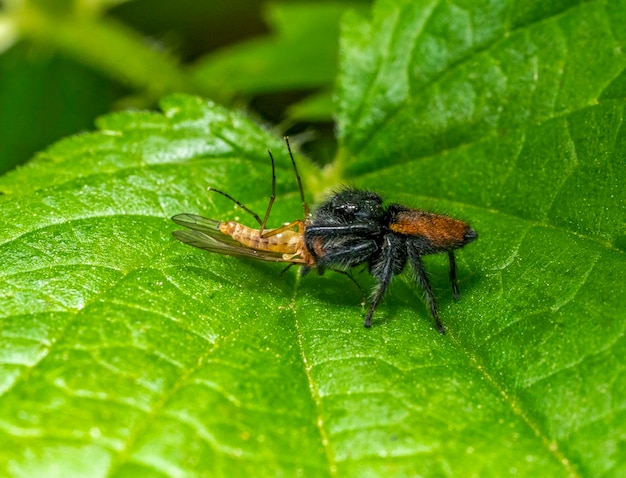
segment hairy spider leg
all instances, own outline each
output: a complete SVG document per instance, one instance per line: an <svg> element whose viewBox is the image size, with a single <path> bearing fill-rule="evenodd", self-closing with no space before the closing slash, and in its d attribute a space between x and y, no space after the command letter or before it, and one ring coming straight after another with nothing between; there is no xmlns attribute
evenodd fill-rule
<svg viewBox="0 0 626 478"><path fill-rule="evenodd" d="M457 282L456 271L456 265L454 253L452 250L448 254L450 266L450 281L452 286L453 296L456 301L460 300L460 295Z"/></svg>
<svg viewBox="0 0 626 478"><path fill-rule="evenodd" d="M381 232L381 226L377 224L359 223L354 224L338 225L310 225L307 229L311 234L322 233L332 233L333 236L338 237L357 234L364 234L375 235Z"/></svg>
<svg viewBox="0 0 626 478"><path fill-rule="evenodd" d="M374 241L361 242L363 243L349 245L347 248L340 251L326 252L322 258L317 263L317 267L321 275L326 269L335 270L331 267L329 267L325 264L335 264L341 267L349 268L357 266L367 261L370 256L376 252L377 246Z"/></svg>
<svg viewBox="0 0 626 478"><path fill-rule="evenodd" d="M433 293L421 256L415 253L412 248L409 248L409 260L417 276L416 278L425 295L426 302L429 309L436 322L436 326L440 334L445 334L445 328L440 319L436 305L434 293Z"/></svg>
<svg viewBox="0 0 626 478"><path fill-rule="evenodd" d="M402 271L406 264L406 254L399 257L394 257L394 250L398 250L399 244L392 244L392 241L398 240L395 236L388 234L384 236L381 251L381 260L371 266L370 271L373 276L378 282L373 294L372 301L369 311L364 321L364 326L370 328L373 315L384 295L394 276Z"/></svg>
<svg viewBox="0 0 626 478"><path fill-rule="evenodd" d="M380 233L380 226L376 224L349 224L347 225L323 225L319 226L313 225L308 225L306 229L305 240L306 247L313 258L317 260L321 259L317 253L316 248L316 239L325 236L329 236L337 238L345 236L356 235L375 235ZM349 256L349 253L360 250L357 248L335 256L336 255L326 252L323 258L323 262L330 262L338 256L345 255ZM375 247L370 253L375 252Z"/></svg>

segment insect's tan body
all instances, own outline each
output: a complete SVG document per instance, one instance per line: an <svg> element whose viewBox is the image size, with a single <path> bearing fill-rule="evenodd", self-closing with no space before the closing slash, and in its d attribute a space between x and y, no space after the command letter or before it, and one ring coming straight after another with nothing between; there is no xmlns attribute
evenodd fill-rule
<svg viewBox="0 0 626 478"><path fill-rule="evenodd" d="M282 253L285 260L296 262L309 265L314 265L313 259L306 249L304 241L304 235L305 223L299 220L284 225L283 227L274 229L265 229L262 233L260 229L254 229L234 221L221 222L219 225L219 230L243 245L255 250Z"/></svg>

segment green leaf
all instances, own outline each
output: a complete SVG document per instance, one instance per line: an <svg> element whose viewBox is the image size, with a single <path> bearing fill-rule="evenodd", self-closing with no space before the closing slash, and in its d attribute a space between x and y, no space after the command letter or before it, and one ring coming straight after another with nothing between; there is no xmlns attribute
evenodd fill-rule
<svg viewBox="0 0 626 478"><path fill-rule="evenodd" d="M406 162L418 154L422 157L432 155L569 113L596 103L606 87L623 71L625 59L620 49L625 40L623 2L560 2L549 17L536 12L544 2L481 1L472 3L471 9L454 4L432 1L404 2L378 1L372 24L353 16L345 23L342 50L350 53L350 61L342 61L342 73L339 78L339 131L354 171L365 171L379 164L380 151L385 151L388 164Z"/></svg>
<svg viewBox="0 0 626 478"><path fill-rule="evenodd" d="M280 275L281 265L241 260L192 249L170 238L172 213L193 212L217 219L253 220L226 199L205 190L216 185L262 215L270 192L269 147L276 158L277 198L271 217L272 226L302 216L298 192L284 144L243 116L191 97L173 96L162 103L163 114L125 112L100 119L97 132L68 139L51 147L27 166L0 178L0 256L4 266L0 276L0 471L7 476L42 476L56 469L62 476L442 476L619 476L625 473L626 397L623 362L626 289L621 279L626 262L624 97L624 32L617 26L626 14L625 2L558 2L552 6L473 2L469 5L389 1L377 3L371 22L352 15L345 24L338 94L341 154L333 169L322 173L297 157L310 201L337 178L381 192L390 201L439 210L470 220L481 238L458 254L461 301L452 301L444 257L426 258L448 334L439 336L410 278L395 281L370 330L362 327L359 289L339 274ZM356 280L365 287L372 281L357 271Z"/></svg>

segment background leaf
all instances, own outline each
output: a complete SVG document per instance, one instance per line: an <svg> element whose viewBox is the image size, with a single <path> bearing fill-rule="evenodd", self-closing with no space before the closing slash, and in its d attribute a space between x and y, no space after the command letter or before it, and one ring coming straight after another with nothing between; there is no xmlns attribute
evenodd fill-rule
<svg viewBox="0 0 626 478"><path fill-rule="evenodd" d="M44 146L64 136L92 128L94 116L125 108L151 108L164 94L181 93L201 95L222 103L240 106L245 101L249 110L265 121L276 123L287 120L291 135L307 130L313 121L317 140L314 144L317 159L327 162L334 156L336 145L331 122L333 111L329 95L337 70L339 19L348 8L365 8L367 0L279 3L239 0L156 2L150 0L70 2L25 1L0 3L0 174L23 163ZM306 102L308 95L323 94L323 101ZM305 101L291 117L291 107Z"/></svg>
<svg viewBox="0 0 626 478"><path fill-rule="evenodd" d="M24 45L18 45L0 57L0 174L29 159L36 152L65 135L72 134L93 123L93 118L106 112L116 96L122 95L120 87L105 82L102 78L85 68L61 58L55 60L44 54L31 54ZM24 57L28 57L29 61L24 61ZM39 126L33 129L33 123Z"/></svg>
<svg viewBox="0 0 626 478"><path fill-rule="evenodd" d="M624 473L624 304L626 293L623 281L626 223L624 219L623 38L619 23L626 13L625 2L559 2L548 5L474 2L467 8L448 3L378 1L371 22L352 15L344 25L338 97L341 151L337 162L322 174L298 157L309 194L318 196L334 177L382 192L388 200L432 208L471 220L481 238L459 254L461 302L451 300L444 257L427 258L448 335L437 334L412 282L397 280L369 330L363 329L357 288L340 275L280 276L281 267L204 253L173 241L169 216L184 211L254 223L225 199L205 192L208 185L218 185L258 212L265 210L269 188L268 146L277 158L278 199L272 217L275 224L301 216L298 194L283 144L243 116L191 97L175 96L162 102L163 114L125 113L101 118L98 132L67 139L42 153L30 165L1 178L1 271L0 468L5 475L40 475L61 468L64 476L222 476L367 476L462 475L619 476ZM370 282L365 272L355 278L366 287Z"/></svg>
<svg viewBox="0 0 626 478"><path fill-rule="evenodd" d="M319 87L326 87L332 84L336 75L337 59L337 45L339 33L339 19L349 7L359 7L358 3L343 3L337 2L313 3L269 4L266 15L273 34L271 37L254 39L206 56L198 62L194 68L194 73L200 82L210 86L224 96L236 94L254 94L278 91L288 91Z"/></svg>

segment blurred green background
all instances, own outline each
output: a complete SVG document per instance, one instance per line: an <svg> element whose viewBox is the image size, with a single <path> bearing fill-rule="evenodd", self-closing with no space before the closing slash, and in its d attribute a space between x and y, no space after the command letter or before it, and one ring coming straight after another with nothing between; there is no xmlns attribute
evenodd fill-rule
<svg viewBox="0 0 626 478"><path fill-rule="evenodd" d="M266 2L251 0L222 0L209 2L198 0L20 0L5 0L0 5L0 173L10 170L60 138L93 129L95 117L111 111L129 108L153 108L160 97L173 92L185 92L200 95L225 105L246 110L249 115L274 128L277 134L302 134L303 150L321 164L330 161L335 151L332 111L332 90L337 65L339 22L346 9L360 9L365 13L369 7L368 1Z"/></svg>

